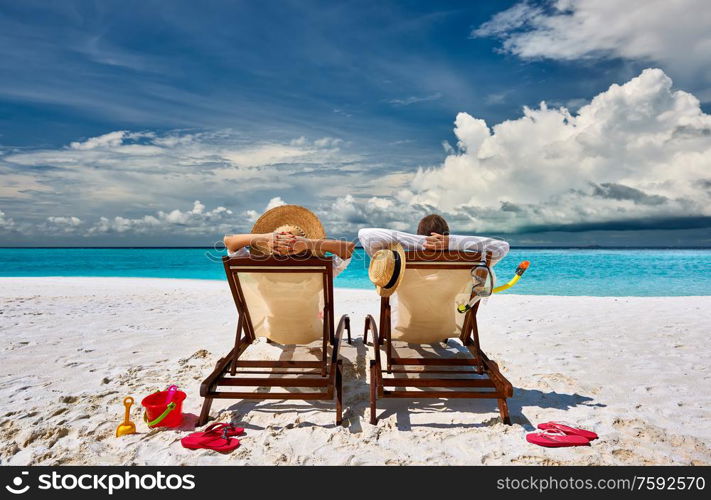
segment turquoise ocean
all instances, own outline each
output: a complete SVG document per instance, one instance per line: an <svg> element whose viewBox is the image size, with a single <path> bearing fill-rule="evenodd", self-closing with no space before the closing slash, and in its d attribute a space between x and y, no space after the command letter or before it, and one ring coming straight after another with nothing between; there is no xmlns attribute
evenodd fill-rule
<svg viewBox="0 0 711 500"><path fill-rule="evenodd" d="M499 285L509 280L520 261L529 259L531 266L517 285L505 293L539 295L604 296L678 296L711 295L711 249L521 249L513 249L496 267ZM224 271L220 262L221 252L211 249L188 248L0 248L0 277L58 276L131 277L224 280ZM367 289L372 287L367 277L368 258L362 249L357 249L348 269L339 275L334 282L336 287Z"/></svg>

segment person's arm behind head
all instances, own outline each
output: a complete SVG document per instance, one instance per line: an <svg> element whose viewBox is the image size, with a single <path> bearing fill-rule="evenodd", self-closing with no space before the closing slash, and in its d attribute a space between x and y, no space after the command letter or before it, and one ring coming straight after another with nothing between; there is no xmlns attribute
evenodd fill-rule
<svg viewBox="0 0 711 500"><path fill-rule="evenodd" d="M379 250L386 247L389 241L393 238L392 231L381 228L364 228L359 230L358 234L358 238L366 253L371 257Z"/></svg>
<svg viewBox="0 0 711 500"><path fill-rule="evenodd" d="M484 237L465 235L449 235L449 249L455 251L474 251L483 253L489 250L492 254L492 265L503 259L509 250L509 245L506 241L498 239Z"/></svg>
<svg viewBox="0 0 711 500"><path fill-rule="evenodd" d="M355 243L343 240L321 239L323 240L311 240L311 251L317 250L321 253L329 252L339 257L344 260L350 259L355 248Z"/></svg>
<svg viewBox="0 0 711 500"><path fill-rule="evenodd" d="M248 246L252 247L259 246L273 248L275 243L275 238L273 233L257 234L247 233L249 234L242 234L226 235L223 240L226 248L229 253L234 253L243 248Z"/></svg>
<svg viewBox="0 0 711 500"><path fill-rule="evenodd" d="M422 250L426 240L425 236L408 233L400 231L381 228L365 228L358 231L358 237L367 254L372 257L377 251L387 247L393 243L400 243L405 251Z"/></svg>

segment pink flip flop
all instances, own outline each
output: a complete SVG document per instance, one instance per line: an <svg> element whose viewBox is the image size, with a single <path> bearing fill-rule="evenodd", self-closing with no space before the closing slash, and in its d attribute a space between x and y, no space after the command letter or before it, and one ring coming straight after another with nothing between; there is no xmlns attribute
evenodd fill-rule
<svg viewBox="0 0 711 500"><path fill-rule="evenodd" d="M599 437L596 433L577 427L573 424L567 422L555 421L540 423L537 427L542 430L557 430L569 435L575 435L583 437L589 440L593 440Z"/></svg>
<svg viewBox="0 0 711 500"><path fill-rule="evenodd" d="M526 434L526 440L530 443L545 447L561 447L584 446L590 446L590 441L582 436L565 434L564 432L550 429L532 433Z"/></svg>
<svg viewBox="0 0 711 500"><path fill-rule="evenodd" d="M213 423L203 431L193 433L181 439L181 444L188 449L209 449L224 453L231 451L237 448L240 444L239 440L230 436L241 435L245 430L226 423Z"/></svg>

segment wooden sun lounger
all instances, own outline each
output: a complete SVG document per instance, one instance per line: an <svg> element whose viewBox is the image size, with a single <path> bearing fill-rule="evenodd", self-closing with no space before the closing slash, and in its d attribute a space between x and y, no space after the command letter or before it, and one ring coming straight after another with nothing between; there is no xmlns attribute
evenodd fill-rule
<svg viewBox="0 0 711 500"><path fill-rule="evenodd" d="M200 395L205 399L197 425L202 427L207 421L213 399L302 400L332 400L336 397L336 424L340 425L342 418L342 363L339 359L339 347L343 331L347 331L347 340L351 342L350 323L348 315L342 316L334 333L333 290L333 270L331 257L286 258L282 257L223 257L223 263L232 295L239 314L234 346L229 353L218 361L214 370L200 385ZM323 313L323 332L320 359L304 360L293 359L272 361L245 359L245 353L256 337L239 275L246 272L259 273L318 273L322 275L324 300ZM245 387L294 388L319 389L313 392L241 392ZM237 390L221 389L226 386Z"/></svg>
<svg viewBox="0 0 711 500"><path fill-rule="evenodd" d="M404 398L417 399L440 398L497 398L500 415L505 424L511 425L506 399L513 396L513 385L502 375L496 362L490 360L480 347L479 334L476 317L479 302L466 313L459 338L469 355L465 357L456 356L402 356L401 351L413 352L413 349L396 349L397 341L391 340L391 310L389 297L381 297L379 328L372 316L368 315L365 322L364 343L367 343L368 331L372 333L375 359L370 361L370 424L377 424L376 404L377 398ZM469 252L419 252L406 252L406 269L471 269L475 264L484 262L490 266L491 255L488 251L483 259L481 253ZM384 351L385 365L383 370L380 351Z"/></svg>

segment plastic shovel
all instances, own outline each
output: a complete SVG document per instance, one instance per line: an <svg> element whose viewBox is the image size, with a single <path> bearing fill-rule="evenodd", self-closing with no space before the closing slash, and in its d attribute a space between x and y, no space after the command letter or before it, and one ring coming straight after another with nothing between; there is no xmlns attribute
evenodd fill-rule
<svg viewBox="0 0 711 500"><path fill-rule="evenodd" d="M124 435L131 434L136 432L136 427L134 423L130 419L130 409L134 402L133 398L129 396L124 399L123 403L125 407L125 412L124 421L117 427L116 432L116 438Z"/></svg>
<svg viewBox="0 0 711 500"><path fill-rule="evenodd" d="M174 397L174 396L178 390L178 387L175 385L170 385L167 390L168 394L166 399L166 403L171 403Z"/></svg>

